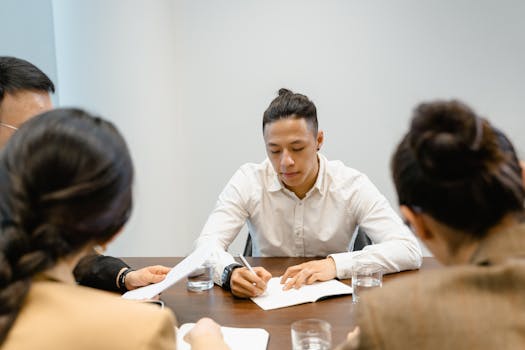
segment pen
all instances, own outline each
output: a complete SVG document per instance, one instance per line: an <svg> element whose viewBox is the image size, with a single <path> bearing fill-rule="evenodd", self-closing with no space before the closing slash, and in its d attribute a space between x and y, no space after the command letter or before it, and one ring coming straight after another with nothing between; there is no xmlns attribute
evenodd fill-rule
<svg viewBox="0 0 525 350"><path fill-rule="evenodd" d="M257 275L254 270L253 270L251 266L247 261L242 254L239 254L239 258L240 258L242 263L245 267L249 269L249 271L250 271L257 276Z"/></svg>

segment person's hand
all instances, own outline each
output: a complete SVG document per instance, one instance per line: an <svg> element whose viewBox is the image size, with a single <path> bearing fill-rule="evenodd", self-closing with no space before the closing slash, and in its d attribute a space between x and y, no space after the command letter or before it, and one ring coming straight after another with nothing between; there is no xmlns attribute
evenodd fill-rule
<svg viewBox="0 0 525 350"><path fill-rule="evenodd" d="M347 341L345 345L345 349L356 349L359 347L360 341L360 329L357 325L354 329L347 334Z"/></svg>
<svg viewBox="0 0 525 350"><path fill-rule="evenodd" d="M232 294L238 297L243 298L255 297L263 294L266 289L266 284L272 277L271 273L262 267L254 267L253 269L256 275L246 268L237 268L232 272L230 283Z"/></svg>
<svg viewBox="0 0 525 350"><path fill-rule="evenodd" d="M154 283L157 283L163 280L171 269L167 267L160 265L156 265L154 266L150 266L134 271L129 272L126 276L125 281L125 285L127 290L131 290Z"/></svg>
<svg viewBox="0 0 525 350"><path fill-rule="evenodd" d="M222 334L220 327L216 322L209 318L201 318L195 325L185 336L184 339L186 342L190 344L192 349L228 349L227 345L224 342Z"/></svg>
<svg viewBox="0 0 525 350"><path fill-rule="evenodd" d="M336 268L334 260L330 257L326 258L326 259L310 261L305 263L289 267L287 268L279 283L284 284L283 290L288 290L292 288L298 289L305 284L311 284L316 281L326 281L336 277Z"/></svg>

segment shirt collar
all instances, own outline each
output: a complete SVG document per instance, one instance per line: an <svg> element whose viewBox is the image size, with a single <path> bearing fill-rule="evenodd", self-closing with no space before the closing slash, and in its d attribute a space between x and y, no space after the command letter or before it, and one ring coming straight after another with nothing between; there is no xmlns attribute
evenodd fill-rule
<svg viewBox="0 0 525 350"><path fill-rule="evenodd" d="M327 160L325 156L319 153L318 154L319 166L319 170L317 178L315 183L313 187L309 190L307 195L315 189L319 191L321 195L325 195L327 185L326 184L326 164ZM268 158L265 160L267 171L267 188L269 192L276 192L284 189L285 188L279 179L277 174Z"/></svg>

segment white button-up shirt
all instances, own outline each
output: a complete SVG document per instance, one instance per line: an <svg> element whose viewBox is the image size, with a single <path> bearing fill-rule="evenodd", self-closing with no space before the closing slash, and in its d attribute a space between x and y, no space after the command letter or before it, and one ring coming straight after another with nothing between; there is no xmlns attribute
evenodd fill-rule
<svg viewBox="0 0 525 350"><path fill-rule="evenodd" d="M386 199L363 173L345 166L341 161L329 161L319 153L319 173L315 184L302 200L283 186L268 159L259 164L247 163L235 173L222 192L196 243L197 247L214 240L218 246L212 257L215 267L214 280L220 285L223 268L235 261L226 251L246 222L252 238L253 256L269 257L273 256L306 257L331 256L336 264L337 278L350 278L355 262L374 262L380 264L387 273L420 267L422 254L418 242L391 207ZM349 248L358 224L374 242L360 251L350 252Z"/></svg>

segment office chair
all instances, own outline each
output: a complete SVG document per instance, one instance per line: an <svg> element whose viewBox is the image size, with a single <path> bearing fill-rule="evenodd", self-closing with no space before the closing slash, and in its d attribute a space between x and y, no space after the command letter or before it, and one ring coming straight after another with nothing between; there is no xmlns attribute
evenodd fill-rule
<svg viewBox="0 0 525 350"><path fill-rule="evenodd" d="M357 232L353 245L353 247L352 251L357 251L362 250L365 246L373 244L371 240L363 229L359 226L358 225Z"/></svg>
<svg viewBox="0 0 525 350"><path fill-rule="evenodd" d="M358 227L356 236L353 242L353 247L352 251L356 251L361 250L368 245L373 244L371 240L364 231L361 227ZM252 256L253 249L252 245L252 241L251 234L248 232L247 238L243 253L244 256Z"/></svg>
<svg viewBox="0 0 525 350"><path fill-rule="evenodd" d="M250 232L248 232L247 238L245 246L243 253L243 254L246 258L247 256L251 257L252 255L252 240Z"/></svg>

